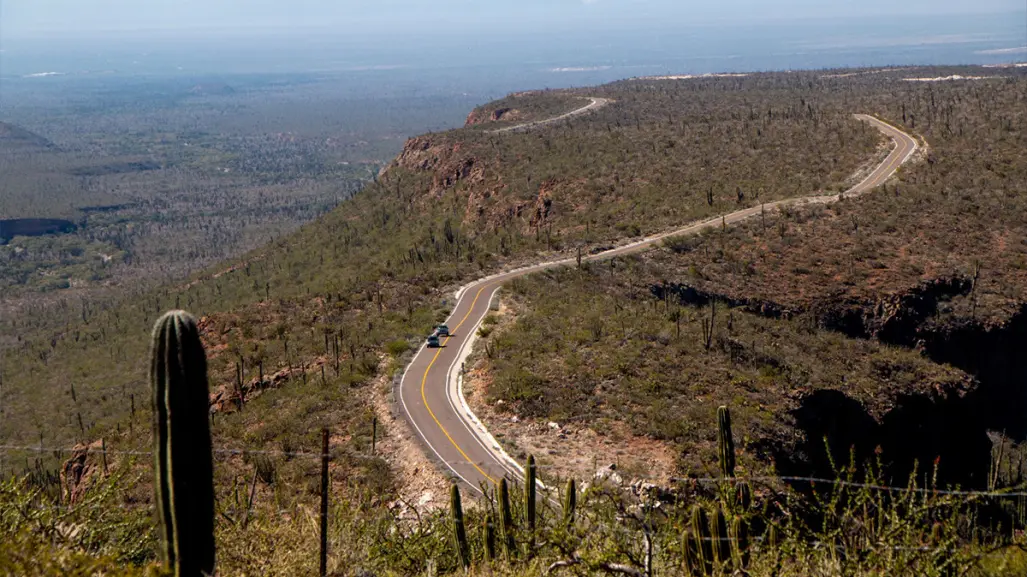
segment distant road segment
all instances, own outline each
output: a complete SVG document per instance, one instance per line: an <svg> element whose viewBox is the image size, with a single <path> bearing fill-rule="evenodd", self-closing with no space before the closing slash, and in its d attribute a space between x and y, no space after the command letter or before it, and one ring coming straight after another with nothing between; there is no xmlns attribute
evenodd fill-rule
<svg viewBox="0 0 1027 577"><path fill-rule="evenodd" d="M494 130L488 132L493 134L509 132L526 131L536 128L557 123L561 121L593 111L605 106L610 103L610 99L590 97L590 103L583 107L553 118L542 120L528 122L512 126Z"/></svg>

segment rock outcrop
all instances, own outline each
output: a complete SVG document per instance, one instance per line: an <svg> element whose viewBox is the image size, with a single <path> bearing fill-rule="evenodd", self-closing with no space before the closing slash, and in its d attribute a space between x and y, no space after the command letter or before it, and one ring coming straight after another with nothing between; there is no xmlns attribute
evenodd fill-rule
<svg viewBox="0 0 1027 577"><path fill-rule="evenodd" d="M401 154L380 173L380 179L388 180L393 169L400 168L417 172L432 172L432 183L428 191L429 195L436 198L459 183L466 182L471 185L483 183L485 179L485 170L476 157L464 151L464 146L459 141L453 142L443 137L428 135L413 138L407 141Z"/></svg>
<svg viewBox="0 0 1027 577"><path fill-rule="evenodd" d="M480 108L476 109L469 114L465 123L465 127L480 125L491 122L506 121L515 121L519 119L523 116L520 110L508 107L502 107L491 110L484 108Z"/></svg>
<svg viewBox="0 0 1027 577"><path fill-rule="evenodd" d="M61 466L61 482L66 494L67 499L70 504L75 504L81 501L88 490L95 482L97 475L104 473L102 460L103 444L102 439L88 444L77 444L73 449L71 457Z"/></svg>

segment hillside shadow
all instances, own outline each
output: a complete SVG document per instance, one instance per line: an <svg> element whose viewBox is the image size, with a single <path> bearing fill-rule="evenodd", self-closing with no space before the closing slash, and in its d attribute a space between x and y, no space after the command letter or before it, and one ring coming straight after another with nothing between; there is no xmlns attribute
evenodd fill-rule
<svg viewBox="0 0 1027 577"><path fill-rule="evenodd" d="M974 399L969 397L935 399L922 395L905 395L898 398L894 408L878 420L873 418L861 403L839 391L823 390L809 394L791 414L797 429L803 433L803 439L794 446L771 449L779 475L837 479L837 468L843 468L853 461L861 469L870 464L880 463L882 479L890 485L906 486L915 468L919 483L931 478L936 463L938 486L959 486L966 489L986 489L991 460L992 443L987 435L987 422L973 409Z"/></svg>

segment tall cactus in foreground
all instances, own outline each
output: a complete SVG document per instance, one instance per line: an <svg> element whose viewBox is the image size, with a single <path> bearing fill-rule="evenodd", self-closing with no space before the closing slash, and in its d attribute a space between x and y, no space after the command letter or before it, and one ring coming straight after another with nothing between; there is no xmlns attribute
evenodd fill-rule
<svg viewBox="0 0 1027 577"><path fill-rule="evenodd" d="M725 406L718 407L718 436L719 460L722 476L729 478L734 477L735 465L735 453L731 427L730 410Z"/></svg>
<svg viewBox="0 0 1027 577"><path fill-rule="evenodd" d="M453 484L451 488L451 509L454 527L455 544L460 563L466 570L470 565L470 550L467 537L459 489L457 485Z"/></svg>
<svg viewBox="0 0 1027 577"><path fill-rule="evenodd" d="M171 311L157 321L152 334L151 384L153 392L153 437L155 444L155 487L164 559L171 573L180 577L195 577L214 574L215 559L212 445L209 424L209 400L206 358L195 319L185 311Z"/></svg>
<svg viewBox="0 0 1027 577"><path fill-rule="evenodd" d="M712 540L713 561L718 570L724 570L727 564L731 562L731 549L728 531L727 521L722 508L718 507L717 511L710 519L710 536Z"/></svg>
<svg viewBox="0 0 1027 577"><path fill-rule="evenodd" d="M695 536L698 546L696 550L697 564L702 568L704 573L708 575L712 574L713 566L713 556L711 536L708 518L704 509L700 506L696 505L692 511L690 522L691 528L691 533Z"/></svg>
<svg viewBox="0 0 1027 577"><path fill-rule="evenodd" d="M565 493L563 505L564 519L564 524L568 529L573 526L575 520L576 510L577 491L574 479L570 479L567 483Z"/></svg>
<svg viewBox="0 0 1027 577"><path fill-rule="evenodd" d="M535 541L536 515L536 476L537 472L534 457L530 454L527 459L525 470L525 485L524 489L527 532L526 553L529 558L534 554Z"/></svg>
<svg viewBox="0 0 1027 577"><path fill-rule="evenodd" d="M535 460L533 456L529 454L525 469L525 503L526 521L529 532L534 532L536 525L536 476L537 474Z"/></svg>
<svg viewBox="0 0 1027 577"><path fill-rule="evenodd" d="M513 559L516 555L516 544L514 534L514 526L508 485L505 478L500 480L499 489L500 511L500 519L503 531L503 535L508 559Z"/></svg>
<svg viewBox="0 0 1027 577"><path fill-rule="evenodd" d="M737 571L743 571L749 564L750 555L749 550L748 528L740 516L735 516L730 527L730 535L732 550L732 557L734 562L734 566Z"/></svg>
<svg viewBox="0 0 1027 577"><path fill-rule="evenodd" d="M496 549L496 535L495 526L492 513L488 513L485 517L484 522L484 531L485 553L486 561L491 562L497 560Z"/></svg>
<svg viewBox="0 0 1027 577"><path fill-rule="evenodd" d="M705 574L702 558L701 544L700 537L697 538L691 529L687 529L682 536L682 540L683 574L690 577L698 577Z"/></svg>
<svg viewBox="0 0 1027 577"><path fill-rule="evenodd" d="M735 506L740 513L747 514L752 506L752 494L751 489L748 483L744 481L737 483L736 492Z"/></svg>

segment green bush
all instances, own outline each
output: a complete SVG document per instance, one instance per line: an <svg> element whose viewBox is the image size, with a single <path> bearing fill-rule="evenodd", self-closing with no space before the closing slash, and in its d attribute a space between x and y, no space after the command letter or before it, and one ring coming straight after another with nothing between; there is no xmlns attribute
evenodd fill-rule
<svg viewBox="0 0 1027 577"><path fill-rule="evenodd" d="M386 347L388 354L394 357L399 357L409 350L410 346L407 340L395 340L388 343Z"/></svg>

